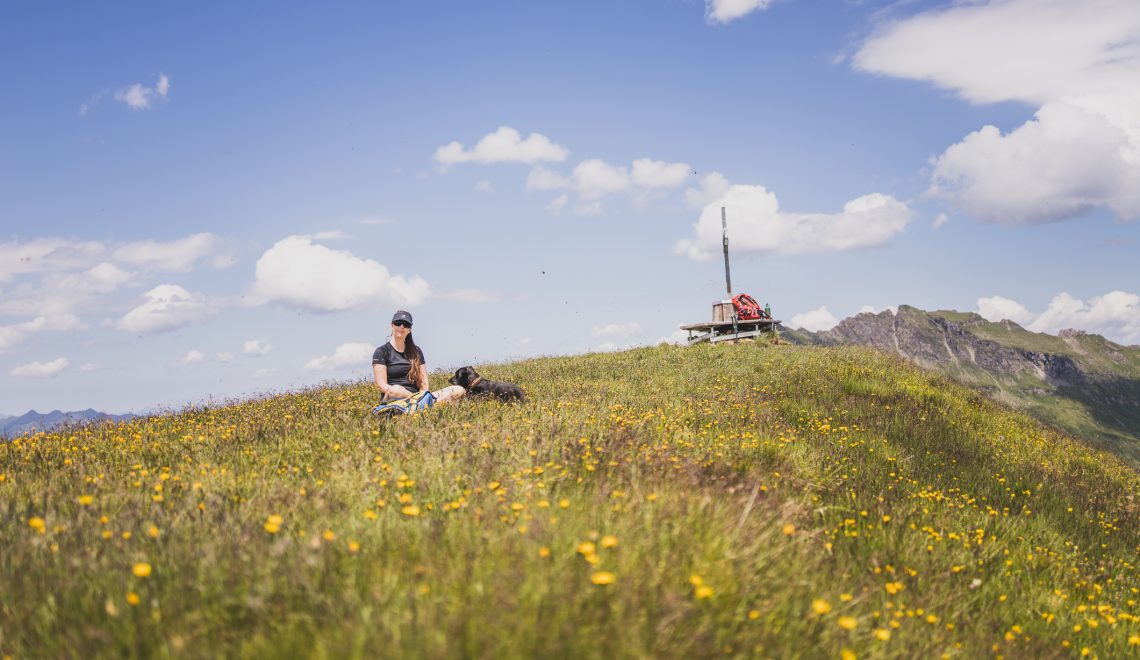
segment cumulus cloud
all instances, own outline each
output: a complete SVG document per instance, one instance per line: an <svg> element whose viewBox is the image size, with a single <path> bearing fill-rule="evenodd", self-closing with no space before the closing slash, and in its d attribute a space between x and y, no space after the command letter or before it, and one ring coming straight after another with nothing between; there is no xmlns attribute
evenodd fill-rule
<svg viewBox="0 0 1140 660"><path fill-rule="evenodd" d="M314 358L305 364L304 369L309 370L329 370L347 366L366 366L370 364L375 347L371 344L360 342L350 342L339 345L331 356L323 356Z"/></svg>
<svg viewBox="0 0 1140 660"><path fill-rule="evenodd" d="M501 126L494 132L485 136L472 148L468 149L460 142L454 141L437 149L433 157L441 169L446 169L456 164L474 162L483 164L509 162L532 164L540 162L560 162L565 160L569 152L566 148L553 142L546 136L539 133L532 133L524 139L516 129L506 126Z"/></svg>
<svg viewBox="0 0 1140 660"><path fill-rule="evenodd" d="M61 357L46 363L33 362L15 367L9 373L14 376L23 377L49 378L57 375L69 366L69 361L66 357Z"/></svg>
<svg viewBox="0 0 1140 660"><path fill-rule="evenodd" d="M930 192L982 220L1010 224L1050 222L1076 217L1096 208L1108 208L1121 219L1140 218L1140 6L1132 0L1092 0L1076 3L1065 0L994 0L990 2L956 3L947 9L925 11L885 26L864 43L853 59L855 67L868 72L925 81L955 92L971 103L1023 102L1038 107L1033 119L1007 133L986 125L945 150L934 162Z"/></svg>
<svg viewBox="0 0 1140 660"><path fill-rule="evenodd" d="M188 271L199 260L209 256L217 250L220 242L217 236L210 233L199 233L181 239L165 242L148 240L128 243L116 249L113 255L115 261L131 266L163 271Z"/></svg>
<svg viewBox="0 0 1140 660"><path fill-rule="evenodd" d="M63 332L86 329L88 327L77 317L70 314L63 314L52 316L40 316L26 322L4 326L0 326L0 352L4 352L13 348L22 342L27 335L39 332Z"/></svg>
<svg viewBox="0 0 1140 660"><path fill-rule="evenodd" d="M724 24L740 18L754 11L765 9L771 4L771 0L706 0L706 20L711 23L718 24Z"/></svg>
<svg viewBox="0 0 1140 660"><path fill-rule="evenodd" d="M359 258L347 251L336 250L314 243L307 237L291 236L280 241L264 253L257 261L252 292L266 301L315 312L336 312L390 305L409 307L420 304L430 296L430 286L419 276L408 277L391 275L386 267L376 261Z"/></svg>
<svg viewBox="0 0 1140 660"><path fill-rule="evenodd" d="M266 355L274 349L273 345L262 339L255 339L244 342L243 349L243 353L250 356L259 357Z"/></svg>
<svg viewBox="0 0 1140 660"><path fill-rule="evenodd" d="M657 343L660 344L687 345L688 343L689 333L684 330L677 329L667 335L660 338Z"/></svg>
<svg viewBox="0 0 1140 660"><path fill-rule="evenodd" d="M1017 322L1032 331L1054 334L1063 329L1074 328L1103 335L1111 340L1128 344L1140 341L1140 295L1117 290L1085 301L1064 292L1054 296L1045 310L1039 313L1032 312L1019 302L998 296L978 299L978 313L989 320L996 321L1007 319Z"/></svg>
<svg viewBox="0 0 1140 660"><path fill-rule="evenodd" d="M641 327L639 323L635 322L627 323L615 323L602 326L594 326L591 331L591 336L598 338L601 337L610 337L625 338L635 335L641 331Z"/></svg>
<svg viewBox="0 0 1140 660"><path fill-rule="evenodd" d="M612 164L600 159L589 159L579 162L568 175L540 166L533 168L527 177L526 188L532 191L564 190L576 194L578 202L575 209L579 214L587 215L600 212L602 199L615 194L628 194L636 204L643 205L656 193L682 186L688 179L692 170L687 163L673 163L645 158L635 160L630 166ZM570 198L564 193L547 207L554 212L560 211Z"/></svg>
<svg viewBox="0 0 1140 660"><path fill-rule="evenodd" d="M866 195L847 202L839 213L788 213L780 210L776 196L761 186L731 185L720 198L706 205L694 227L696 237L679 241L675 246L675 251L696 260L706 260L722 255L721 206L726 208L730 246L734 254L743 255L765 253L790 254L837 251L882 246L903 230L914 216L913 211L905 204L890 196L877 193Z"/></svg>
<svg viewBox="0 0 1140 660"><path fill-rule="evenodd" d="M179 286L166 284L157 286L144 294L145 302L128 312L115 326L121 329L138 333L150 333L167 331L205 320L217 313L217 307L200 294L194 294Z"/></svg>
<svg viewBox="0 0 1140 660"><path fill-rule="evenodd" d="M731 184L725 176L718 172L713 172L702 177L697 188L690 188L685 191L684 195L687 205L693 209L699 209L723 197L729 190Z"/></svg>
<svg viewBox="0 0 1140 660"><path fill-rule="evenodd" d="M829 330L837 325L839 321L827 308L825 305L817 309L794 315L789 323L789 327L802 329L814 332Z"/></svg>
<svg viewBox="0 0 1140 660"><path fill-rule="evenodd" d="M55 238L44 238L23 242L0 242L0 283L10 282L15 275L38 273L66 271L89 266L105 252L106 248L102 243L91 241L77 241Z"/></svg>
<svg viewBox="0 0 1140 660"><path fill-rule="evenodd" d="M1032 331L1055 333L1064 328L1076 328L1098 333L1112 339L1126 343L1140 342L1140 296L1117 290L1091 299L1086 302L1063 292L1053 298L1045 311L1040 314L1027 327Z"/></svg>
<svg viewBox="0 0 1140 660"><path fill-rule="evenodd" d="M962 141L947 148L935 163L930 193L950 200L955 206L980 219L1001 224L1041 223L1078 217L1098 207L1109 207L1120 219L1140 219L1140 93L1103 100L1115 110L1129 112L1137 119L1134 134L1099 111L1090 99L1051 102L1037 111L1034 119L1004 135L995 126L987 126L966 136Z"/></svg>
<svg viewBox="0 0 1140 660"><path fill-rule="evenodd" d="M197 350L191 350L180 360L180 364L186 365L195 364L203 362L205 358L205 354Z"/></svg>
<svg viewBox="0 0 1140 660"><path fill-rule="evenodd" d="M977 313L988 320L996 322L1008 319L1019 324L1025 324L1034 317L1025 306L1013 300L1000 296L987 297L977 299Z"/></svg>
<svg viewBox="0 0 1140 660"><path fill-rule="evenodd" d="M170 79L164 74L160 74L155 86L151 87L138 83L132 85L126 88L116 91L114 95L115 99L124 103L133 110L149 109L154 101L167 98L170 90ZM90 106L86 105L81 110L81 114L86 114Z"/></svg>

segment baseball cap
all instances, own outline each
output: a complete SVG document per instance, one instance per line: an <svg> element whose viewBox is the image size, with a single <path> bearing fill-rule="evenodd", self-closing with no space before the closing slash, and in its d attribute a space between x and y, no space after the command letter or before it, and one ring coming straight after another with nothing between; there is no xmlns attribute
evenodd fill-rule
<svg viewBox="0 0 1140 660"><path fill-rule="evenodd" d="M409 325L413 323L412 315L408 312L403 310L399 310L392 316L391 322L395 323L397 321L406 321Z"/></svg>

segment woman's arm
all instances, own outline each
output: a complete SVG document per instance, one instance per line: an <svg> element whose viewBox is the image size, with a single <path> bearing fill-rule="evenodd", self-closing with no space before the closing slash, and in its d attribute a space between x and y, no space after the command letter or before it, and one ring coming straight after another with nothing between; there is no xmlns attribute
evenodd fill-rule
<svg viewBox="0 0 1140 660"><path fill-rule="evenodd" d="M402 386L389 384L387 380L387 367L383 364L373 364L374 379L376 384L382 395L397 397L407 397L413 394Z"/></svg>
<svg viewBox="0 0 1140 660"><path fill-rule="evenodd" d="M419 366L420 374L420 378L418 382L422 385L421 389L423 390L430 391L429 382L428 370L425 364L421 363Z"/></svg>

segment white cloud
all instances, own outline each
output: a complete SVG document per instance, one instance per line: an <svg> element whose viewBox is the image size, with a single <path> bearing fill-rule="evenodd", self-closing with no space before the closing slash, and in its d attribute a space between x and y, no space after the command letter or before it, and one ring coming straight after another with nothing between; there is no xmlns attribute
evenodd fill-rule
<svg viewBox="0 0 1140 660"><path fill-rule="evenodd" d="M146 333L167 331L207 319L217 312L216 306L210 302L202 295L194 294L179 286L166 284L157 286L144 294L145 302L127 313L115 326L129 332Z"/></svg>
<svg viewBox="0 0 1140 660"><path fill-rule="evenodd" d="M113 256L115 260L128 265L162 271L186 271L191 269L195 262L212 254L218 248L219 238L211 233L198 233L185 238L166 242L148 240L128 243L116 249Z"/></svg>
<svg viewBox="0 0 1140 660"><path fill-rule="evenodd" d="M46 363L33 362L13 368L10 372L12 376L49 378L56 376L69 366L69 359L62 357Z"/></svg>
<svg viewBox="0 0 1140 660"><path fill-rule="evenodd" d="M660 338L657 343L661 344L688 345L689 332L684 330L677 329L668 335Z"/></svg>
<svg viewBox="0 0 1140 660"><path fill-rule="evenodd" d="M1054 296L1045 310L1038 314L1029 310L1019 302L998 296L978 299L978 313L989 320L996 321L1007 319L1017 322L1032 331L1055 334L1064 329L1072 328L1100 334L1111 340L1127 344L1140 341L1140 295L1117 290L1083 301L1066 292Z"/></svg>
<svg viewBox="0 0 1140 660"><path fill-rule="evenodd" d="M717 23L724 24L742 17L754 11L765 9L770 5L771 0L706 0L706 19L711 23Z"/></svg>
<svg viewBox="0 0 1140 660"><path fill-rule="evenodd" d="M219 352L215 354L215 358L220 362L225 363L231 362L234 358L234 354L230 352Z"/></svg>
<svg viewBox="0 0 1140 660"><path fill-rule="evenodd" d="M1111 209L1120 219L1140 219L1140 4L1132 0L995 0L991 2L957 3L947 9L929 11L889 24L867 41L853 59L856 67L869 72L931 82L974 103L1023 102L1039 107L1033 119L1004 135L994 126L984 126L948 148L935 160L930 192L983 220L1011 224L1049 222L1075 217L1099 207Z"/></svg>
<svg viewBox="0 0 1140 660"><path fill-rule="evenodd" d="M1036 113L1035 118L1004 136L995 126L986 126L946 149L935 161L930 192L945 199L979 219L1006 224L1042 223L1078 217L1098 207L1109 207L1120 219L1140 219L1140 93L1100 99L1114 111L1134 113L1135 131L1120 125L1087 100L1049 102Z"/></svg>
<svg viewBox="0 0 1140 660"><path fill-rule="evenodd" d="M0 326L0 352L4 352L16 346L23 340L24 334L17 327L11 326Z"/></svg>
<svg viewBox="0 0 1140 660"><path fill-rule="evenodd" d="M0 302L0 313L19 315L54 316L68 315L78 308L88 305L98 298L114 292L132 279L132 275L112 264L104 262L82 272L64 273L53 272L43 274L37 283L24 282L6 291Z"/></svg>
<svg viewBox="0 0 1140 660"><path fill-rule="evenodd" d="M490 181L485 180L481 180L476 183L475 189L481 192L493 192L494 190L493 186Z"/></svg>
<svg viewBox="0 0 1140 660"><path fill-rule="evenodd" d="M79 367L79 371L83 373L92 373L106 370L108 367L94 363L85 363Z"/></svg>
<svg viewBox="0 0 1140 660"><path fill-rule="evenodd" d="M1066 328L1075 328L1097 333L1118 341L1129 343L1140 341L1140 296L1117 290L1091 299L1087 302L1075 298L1067 293L1061 293L1054 297L1046 310L1027 326L1031 331L1055 333Z"/></svg>
<svg viewBox="0 0 1140 660"><path fill-rule="evenodd" d="M696 237L679 241L674 250L696 260L706 260L722 255L721 206L726 207L730 250L737 255L765 253L790 254L837 251L882 246L904 229L915 213L906 205L890 196L877 193L866 195L847 202L841 212L833 214L816 213L812 214L788 213L780 210L776 196L761 186L731 185L721 198L706 205L694 227Z"/></svg>
<svg viewBox="0 0 1140 660"><path fill-rule="evenodd" d="M291 236L280 241L262 255L257 262L252 292L268 301L316 312L334 312L378 307L382 305L415 306L426 300L430 294L429 284L419 276L408 277L391 275L386 267L375 261L361 259L346 251L333 250L300 236Z"/></svg>
<svg viewBox="0 0 1140 660"><path fill-rule="evenodd" d="M948 214L944 213L939 213L936 217L932 223L931 228L932 230L936 230L946 224L949 220Z"/></svg>
<svg viewBox="0 0 1140 660"><path fill-rule="evenodd" d="M90 241L76 241L54 238L45 238L24 242L0 242L0 283L10 282L15 275L73 270L90 265L104 253L106 248L102 243Z"/></svg>
<svg viewBox="0 0 1140 660"><path fill-rule="evenodd" d="M820 308L799 314L794 315L789 323L789 327L802 329L814 332L829 330L837 325L839 321L825 306L820 307Z"/></svg>
<svg viewBox="0 0 1140 660"><path fill-rule="evenodd" d="M504 125L494 132L483 137L472 149L468 150L457 140L437 149L433 158L443 170L453 165L466 162L489 163L514 162L530 164L549 161L560 162L566 159L569 151L564 147L554 143L546 136L538 133L531 133L524 140L516 129Z"/></svg>
<svg viewBox="0 0 1140 660"><path fill-rule="evenodd" d="M114 98L124 103L133 110L140 110L150 108L153 101L157 99L166 99L170 89L170 80L165 74L160 74L157 83L153 88L137 83L115 92ZM81 114L85 114L91 105L87 104L81 109Z"/></svg>
<svg viewBox="0 0 1140 660"><path fill-rule="evenodd" d="M26 335L38 332L63 332L86 329L88 327L77 317L70 314L63 314L54 316L40 316L26 322L7 326L0 326L0 352L5 352L22 342Z"/></svg>
<svg viewBox="0 0 1140 660"><path fill-rule="evenodd" d="M630 322L625 324L615 323L602 326L594 326L591 331L591 337L612 337L623 338L633 336L641 331L641 327L639 323L635 322Z"/></svg>
<svg viewBox="0 0 1140 660"><path fill-rule="evenodd" d="M502 300L502 295L498 293L487 292L476 288L467 288L442 292L437 295L439 299L458 302L473 303L481 303L496 302Z"/></svg>
<svg viewBox="0 0 1140 660"><path fill-rule="evenodd" d="M569 197L568 194L563 193L546 205L545 210L551 213L556 214L560 213L569 201Z"/></svg>
<svg viewBox="0 0 1140 660"><path fill-rule="evenodd" d="M1008 319L1019 324L1025 324L1034 317L1025 306L1013 300L999 296L985 297L977 299L977 313L988 320L997 322Z"/></svg>
<svg viewBox="0 0 1140 660"><path fill-rule="evenodd" d="M687 163L670 163L662 161L644 158L633 161L631 171L632 182L636 185L648 188L675 188L684 184L690 175L691 169Z"/></svg>
<svg viewBox="0 0 1140 660"><path fill-rule="evenodd" d="M691 167L686 163L673 163L643 158L633 161L631 166L615 165L600 159L589 159L579 162L568 176L542 166L534 167L528 175L526 188L533 191L566 190L577 194L578 203L574 206L577 213L587 215L602 212L601 200L613 194L630 194L636 204L643 205L653 194L683 185L691 173ZM558 212L564 207L569 198L564 194L547 206L549 211Z"/></svg>
<svg viewBox="0 0 1140 660"><path fill-rule="evenodd" d="M702 177L700 181L700 188L688 188L684 194L687 205L693 209L699 209L721 198L727 193L730 186L728 179L718 172L715 171Z"/></svg>
<svg viewBox="0 0 1140 660"><path fill-rule="evenodd" d="M274 349L274 346L263 340L259 339L255 339L244 342L243 349L243 353L251 356L258 357L266 355Z"/></svg>
<svg viewBox="0 0 1140 660"><path fill-rule="evenodd" d="M329 370L346 366L359 366L363 367L369 365L375 349L373 345L361 342L349 342L340 345L336 348L332 356L324 356L312 359L305 366L305 370Z"/></svg>
<svg viewBox="0 0 1140 660"><path fill-rule="evenodd" d="M191 350L180 360L180 364L186 365L204 362L205 356L201 351L195 350Z"/></svg>

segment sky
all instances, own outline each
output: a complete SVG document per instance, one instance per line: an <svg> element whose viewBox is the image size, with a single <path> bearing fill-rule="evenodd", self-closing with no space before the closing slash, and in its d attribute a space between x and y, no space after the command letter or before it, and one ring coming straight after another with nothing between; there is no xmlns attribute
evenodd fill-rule
<svg viewBox="0 0 1140 660"><path fill-rule="evenodd" d="M1077 327L1125 344L1140 344L1140 5L1134 0L1003 0L946 2L850 0L524 0L479 2L7 3L0 5L0 377L0 414L92 408L116 413L171 410L370 376L371 351L386 340L392 312L407 309L431 370L679 341L679 325L709 320L712 303L726 296L721 248L721 207L728 217L733 293L750 293L788 326L821 331L854 314L898 306L972 311L1046 333Z"/></svg>

